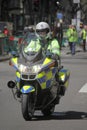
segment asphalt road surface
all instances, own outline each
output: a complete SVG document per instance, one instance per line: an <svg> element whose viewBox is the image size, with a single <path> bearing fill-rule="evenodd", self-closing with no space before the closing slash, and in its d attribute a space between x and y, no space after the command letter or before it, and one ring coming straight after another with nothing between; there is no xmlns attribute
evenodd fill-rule
<svg viewBox="0 0 87 130"><path fill-rule="evenodd" d="M71 56L70 54L65 56L62 56L62 63L65 67L69 69L71 73L70 78L69 86L64 97L61 98L60 103L59 105L56 105L54 114L50 117L45 119L41 113L42 112L37 111L35 114L35 116L32 121L25 121L22 116L21 111L21 104L15 100L14 99L12 95L11 91L7 86L7 82L10 80L14 80L15 78L15 72L13 68L12 68L8 65L8 61L0 62L0 130L87 130L87 52L85 53L80 52L75 55L76 56Z"/></svg>

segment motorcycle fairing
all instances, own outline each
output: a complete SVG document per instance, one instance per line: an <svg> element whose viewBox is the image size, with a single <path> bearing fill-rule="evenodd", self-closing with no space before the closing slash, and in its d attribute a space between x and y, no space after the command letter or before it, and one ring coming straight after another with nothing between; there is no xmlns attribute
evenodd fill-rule
<svg viewBox="0 0 87 130"><path fill-rule="evenodd" d="M35 88L33 86L29 85L24 85L21 89L22 94L23 93L28 93L36 91L35 90Z"/></svg>
<svg viewBox="0 0 87 130"><path fill-rule="evenodd" d="M19 58L16 57L12 58L9 64L15 68L17 71L18 69L18 59Z"/></svg>
<svg viewBox="0 0 87 130"><path fill-rule="evenodd" d="M38 81L41 87L41 89L45 89L51 87L51 86L53 82L54 77L55 79L56 70L57 70L55 66L54 68L55 62L52 61L52 59L46 58L44 62L43 63L44 67L41 69L44 71L42 71L37 75Z"/></svg>
<svg viewBox="0 0 87 130"><path fill-rule="evenodd" d="M19 82L20 80L20 75L19 71L16 71L16 81Z"/></svg>
<svg viewBox="0 0 87 130"><path fill-rule="evenodd" d="M63 84L65 87L66 88L67 88L69 83L70 71L66 69L61 69L59 72L59 79Z"/></svg>
<svg viewBox="0 0 87 130"><path fill-rule="evenodd" d="M43 65L47 65L48 63L52 62L52 59L48 58L46 58L43 63Z"/></svg>
<svg viewBox="0 0 87 130"><path fill-rule="evenodd" d="M18 70L18 58L17 57L13 57L13 59L12 57L9 63L9 65L13 66L16 70L16 84L17 88L20 88L19 84L20 80L20 74Z"/></svg>

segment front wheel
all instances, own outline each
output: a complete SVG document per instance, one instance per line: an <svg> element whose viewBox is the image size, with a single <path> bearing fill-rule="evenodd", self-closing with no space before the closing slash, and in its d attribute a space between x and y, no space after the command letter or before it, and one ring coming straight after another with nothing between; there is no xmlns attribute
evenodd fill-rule
<svg viewBox="0 0 87 130"><path fill-rule="evenodd" d="M34 99L33 94L29 93L30 94L22 94L21 99L21 105L23 118L26 120L31 120L33 116L34 112Z"/></svg>
<svg viewBox="0 0 87 130"><path fill-rule="evenodd" d="M49 116L53 114L55 107L56 106L50 106L42 110L43 115L45 116Z"/></svg>

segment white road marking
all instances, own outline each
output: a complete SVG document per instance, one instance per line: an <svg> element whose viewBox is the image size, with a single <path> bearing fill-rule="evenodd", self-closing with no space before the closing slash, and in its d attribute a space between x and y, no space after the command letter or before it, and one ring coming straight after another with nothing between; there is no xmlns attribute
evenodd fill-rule
<svg viewBox="0 0 87 130"><path fill-rule="evenodd" d="M79 93L87 93L87 82L79 91Z"/></svg>

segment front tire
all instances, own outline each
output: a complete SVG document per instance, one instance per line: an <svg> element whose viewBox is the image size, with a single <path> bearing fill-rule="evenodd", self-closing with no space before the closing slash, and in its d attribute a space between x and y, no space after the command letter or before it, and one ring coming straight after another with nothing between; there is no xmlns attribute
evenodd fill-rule
<svg viewBox="0 0 87 130"><path fill-rule="evenodd" d="M29 93L30 94L22 94L21 99L21 105L23 118L27 121L32 119L34 112L34 99L33 94Z"/></svg>

